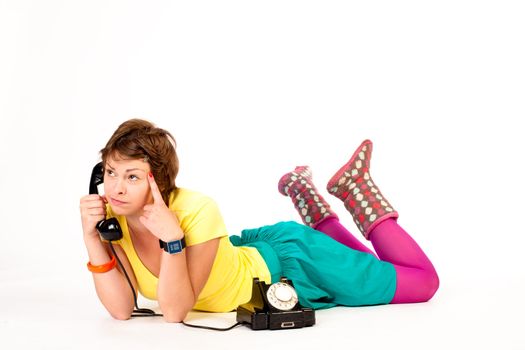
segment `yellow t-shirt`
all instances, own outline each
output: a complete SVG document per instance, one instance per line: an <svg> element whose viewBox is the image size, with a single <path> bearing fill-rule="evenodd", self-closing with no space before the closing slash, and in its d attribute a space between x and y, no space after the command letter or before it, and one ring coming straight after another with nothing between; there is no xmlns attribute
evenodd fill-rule
<svg viewBox="0 0 525 350"><path fill-rule="evenodd" d="M228 312L236 309L238 305L248 302L251 298L252 278L257 277L267 283L271 283L271 276L267 266L257 249L250 247L236 247L231 244L220 212L215 202L210 198L197 192L179 188L172 193L169 200L169 208L176 214L185 235L186 246L192 246L216 238L220 239L219 247L208 279L193 309L212 312ZM123 238L115 242L123 248L131 264L138 283L139 292L147 298L156 300L158 278L143 265L134 248L129 232L125 216L115 216L108 205L108 217L117 217L123 232Z"/></svg>

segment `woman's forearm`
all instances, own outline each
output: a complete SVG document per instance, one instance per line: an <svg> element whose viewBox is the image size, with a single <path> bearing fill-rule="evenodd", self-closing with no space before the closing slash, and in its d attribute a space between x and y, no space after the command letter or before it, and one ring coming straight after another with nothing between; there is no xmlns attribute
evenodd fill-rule
<svg viewBox="0 0 525 350"><path fill-rule="evenodd" d="M104 273L93 273L93 278L97 294L100 300L112 317L122 320L129 319L134 308L133 294L125 278L117 268ZM89 260L92 265L101 265L107 263L111 259L103 244L98 237L90 237L84 239L86 247L88 252Z"/></svg>
<svg viewBox="0 0 525 350"><path fill-rule="evenodd" d="M179 322L183 321L187 314L193 307L196 300L187 268L186 253L184 249L181 253L172 255L165 252L162 253L161 264L157 293L159 305L167 322Z"/></svg>

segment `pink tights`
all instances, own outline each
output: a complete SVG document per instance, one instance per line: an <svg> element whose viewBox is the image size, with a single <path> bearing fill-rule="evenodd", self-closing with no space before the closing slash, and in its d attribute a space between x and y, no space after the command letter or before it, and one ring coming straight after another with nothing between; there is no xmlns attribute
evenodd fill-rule
<svg viewBox="0 0 525 350"><path fill-rule="evenodd" d="M425 302L432 298L439 286L439 278L431 262L422 250L403 228L398 225L395 219L390 218L381 223L373 229L369 236L378 257L382 260L392 263L395 267L397 278L396 291L391 303L408 303ZM376 254L365 246L344 227L340 223L336 217L329 217L314 228L324 233L343 244L353 249L365 252L376 256Z"/></svg>

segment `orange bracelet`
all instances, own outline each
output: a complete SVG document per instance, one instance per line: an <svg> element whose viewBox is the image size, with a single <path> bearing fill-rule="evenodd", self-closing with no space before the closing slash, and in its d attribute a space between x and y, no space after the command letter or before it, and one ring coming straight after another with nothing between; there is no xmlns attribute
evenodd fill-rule
<svg viewBox="0 0 525 350"><path fill-rule="evenodd" d="M88 270L94 273L104 273L109 271L113 269L116 265L116 260L114 256L112 256L112 258L109 262L102 265L93 265L89 262L88 261L87 266Z"/></svg>

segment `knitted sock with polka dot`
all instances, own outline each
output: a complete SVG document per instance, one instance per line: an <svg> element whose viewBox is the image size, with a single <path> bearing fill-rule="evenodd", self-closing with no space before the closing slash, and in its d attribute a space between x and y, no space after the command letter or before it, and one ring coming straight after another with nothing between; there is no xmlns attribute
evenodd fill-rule
<svg viewBox="0 0 525 350"><path fill-rule="evenodd" d="M299 213L304 224L314 228L328 217L338 217L331 209L329 205L320 194L312 182L312 175L309 166L298 166L294 171L287 173L281 177L278 184L278 188L280 193L291 198L294 205Z"/></svg>
<svg viewBox="0 0 525 350"><path fill-rule="evenodd" d="M373 181L370 175L370 164L372 149L372 142L366 139L357 149L347 163L341 167L329 181L327 185L327 191L343 201L346 209L350 212L357 226L367 240L369 238L369 234L375 227L388 218L396 218L399 216L379 190Z"/></svg>

